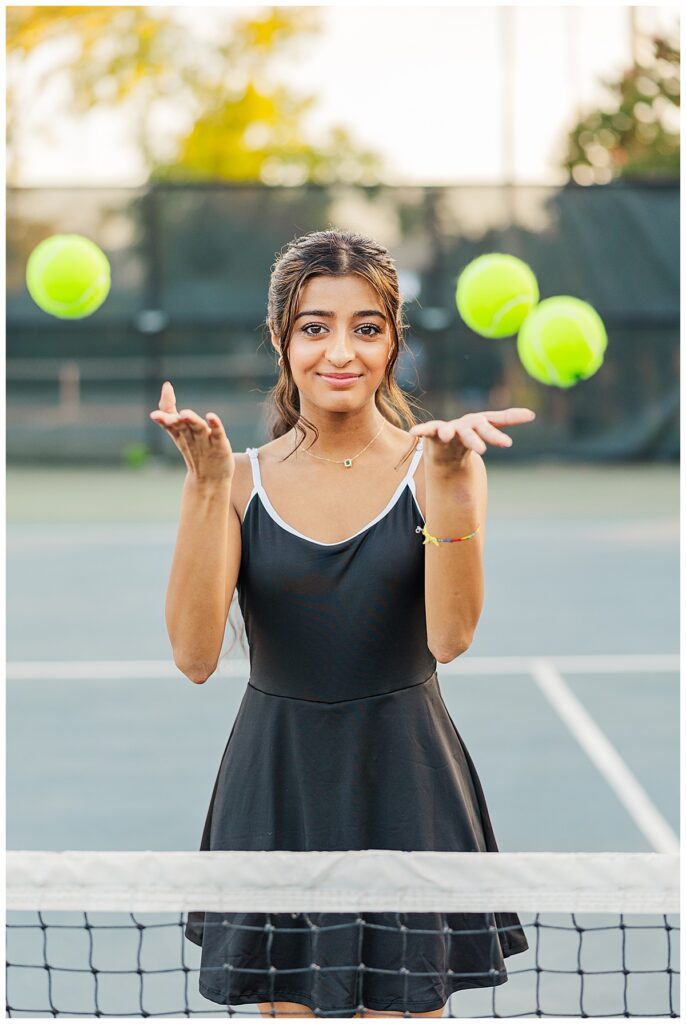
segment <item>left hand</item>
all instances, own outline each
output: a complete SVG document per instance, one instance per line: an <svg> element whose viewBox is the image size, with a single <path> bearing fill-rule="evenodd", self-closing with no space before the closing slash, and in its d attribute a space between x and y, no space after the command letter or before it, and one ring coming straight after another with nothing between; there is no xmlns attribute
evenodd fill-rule
<svg viewBox="0 0 686 1024"><path fill-rule="evenodd" d="M468 413L457 419L446 421L436 420L428 421L410 428L409 433L414 436L423 436L429 439L427 455L433 464L445 464L464 463L472 450L482 454L488 449L486 442L503 447L510 447L513 442L509 435L499 430L496 426L511 426L533 421L536 413L527 408L514 408L501 410Z"/></svg>

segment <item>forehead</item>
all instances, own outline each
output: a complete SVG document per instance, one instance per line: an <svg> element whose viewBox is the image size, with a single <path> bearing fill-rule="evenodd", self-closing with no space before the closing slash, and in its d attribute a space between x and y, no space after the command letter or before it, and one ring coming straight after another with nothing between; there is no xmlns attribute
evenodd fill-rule
<svg viewBox="0 0 686 1024"><path fill-rule="evenodd" d="M315 303L319 308L331 309L351 307L360 308L364 305L377 308L380 300L378 294L366 279L356 274L339 276L319 275L308 279L301 290L298 303L298 310Z"/></svg>

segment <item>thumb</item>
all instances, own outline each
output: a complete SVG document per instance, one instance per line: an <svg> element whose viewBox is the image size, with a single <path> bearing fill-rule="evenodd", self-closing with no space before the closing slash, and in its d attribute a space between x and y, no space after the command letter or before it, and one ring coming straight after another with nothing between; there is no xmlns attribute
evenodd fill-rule
<svg viewBox="0 0 686 1024"><path fill-rule="evenodd" d="M165 381L162 386L159 404L159 409L168 413L177 413L176 403L176 399L173 387L169 381Z"/></svg>

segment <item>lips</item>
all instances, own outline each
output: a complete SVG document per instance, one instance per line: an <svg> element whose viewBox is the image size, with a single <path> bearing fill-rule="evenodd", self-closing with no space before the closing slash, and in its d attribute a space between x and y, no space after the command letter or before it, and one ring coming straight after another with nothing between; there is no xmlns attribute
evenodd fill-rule
<svg viewBox="0 0 686 1024"><path fill-rule="evenodd" d="M333 390L344 390L356 383L361 378L362 374L352 375L346 375L340 376L324 374L319 374L322 380Z"/></svg>
<svg viewBox="0 0 686 1024"><path fill-rule="evenodd" d="M339 380L351 380L356 379L362 375L358 374L345 374L341 375L337 374L319 374L319 375L328 379Z"/></svg>

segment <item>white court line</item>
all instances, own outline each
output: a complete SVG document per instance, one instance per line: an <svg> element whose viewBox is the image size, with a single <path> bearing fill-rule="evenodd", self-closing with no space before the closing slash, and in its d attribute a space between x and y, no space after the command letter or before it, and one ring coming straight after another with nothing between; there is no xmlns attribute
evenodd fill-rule
<svg viewBox="0 0 686 1024"><path fill-rule="evenodd" d="M607 673L667 672L678 673L680 665L680 654L621 654L611 655L557 655L544 656L546 660L565 672L602 674ZM438 665L438 677L464 674L487 675L531 674L533 663L538 660L537 656L504 656L494 657L465 655L450 663Z"/></svg>
<svg viewBox="0 0 686 1024"><path fill-rule="evenodd" d="M186 678L171 660L91 661L63 661L45 660L8 662L6 668L6 680L62 680L155 679ZM626 655L546 656L545 661L566 672L603 674L608 673L679 673L679 654L654 654L650 655ZM463 675L531 675L538 659L530 656L500 657L463 656L450 663L437 665L439 678ZM215 675L221 677L249 679L249 659L231 658L224 660Z"/></svg>
<svg viewBox="0 0 686 1024"><path fill-rule="evenodd" d="M142 660L138 661L51 661L11 662L7 663L7 680L57 681L64 680L89 680L93 682L121 679L169 679L174 678L189 681L171 660ZM225 663L215 675L225 677L235 677L247 679L249 675L249 663L247 659L235 659Z"/></svg>
<svg viewBox="0 0 686 1024"><path fill-rule="evenodd" d="M609 740L569 688L555 666L548 658L533 659L531 669L532 675L539 687L589 758L597 768L637 826L657 853L679 853L679 839Z"/></svg>
<svg viewBox="0 0 686 1024"><path fill-rule="evenodd" d="M177 532L175 525L150 523L101 527L87 523L79 524L56 524L57 529L51 529L45 532L33 527L22 528L9 524L7 528L7 550L12 555L34 550L38 547L54 550L75 547L115 545L173 545Z"/></svg>

